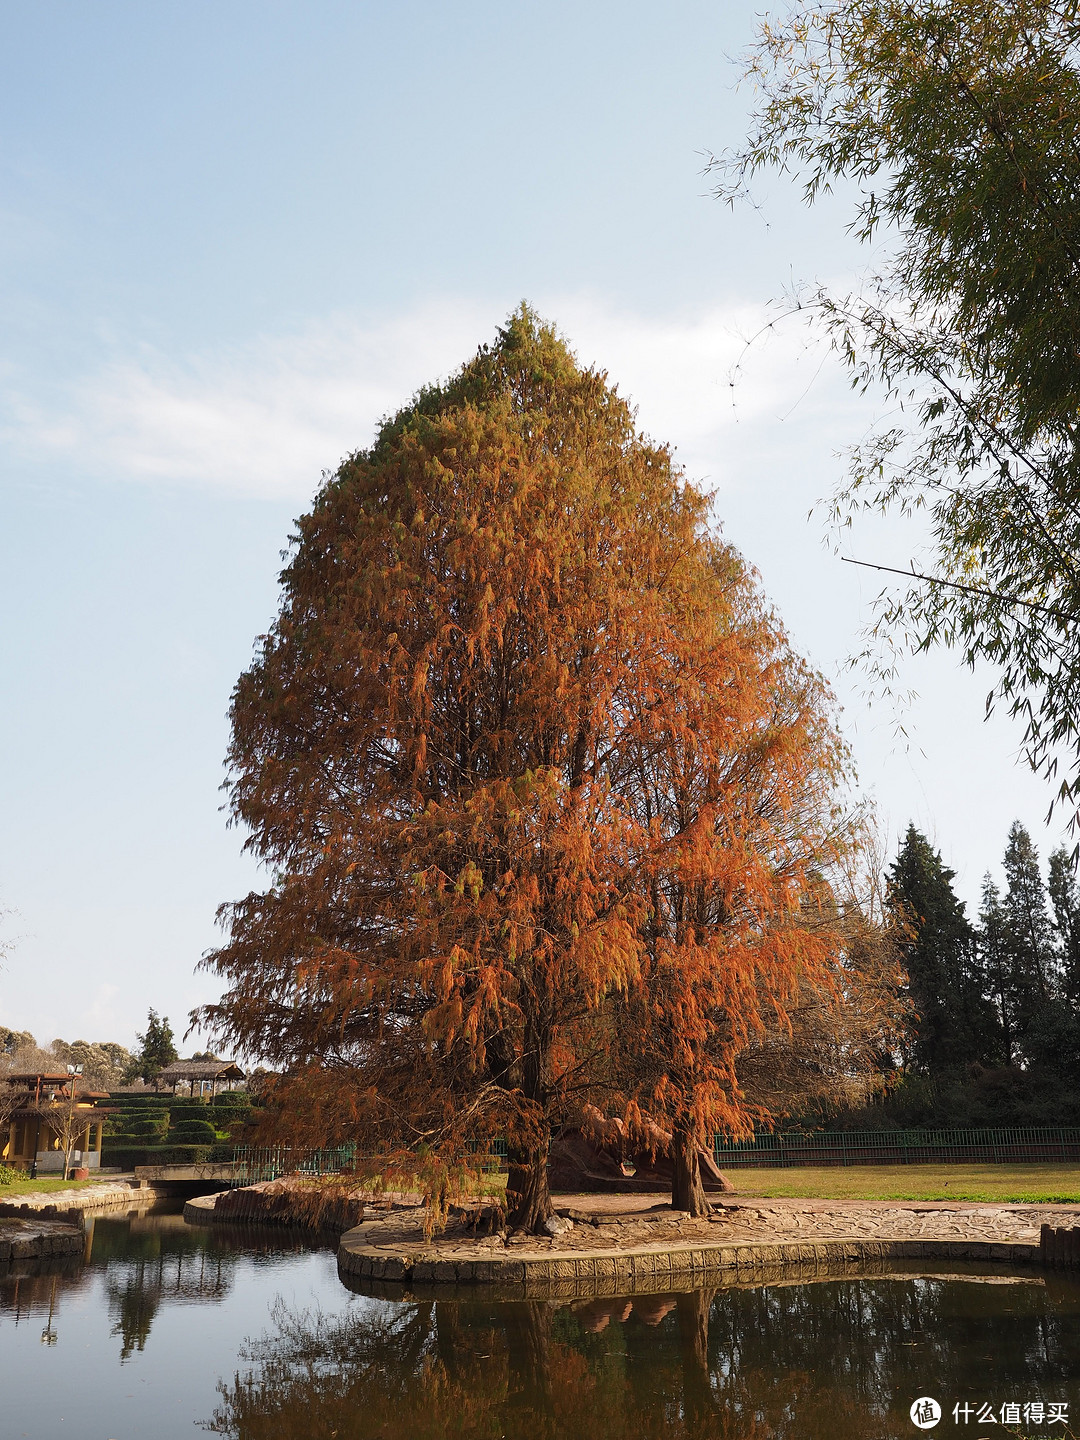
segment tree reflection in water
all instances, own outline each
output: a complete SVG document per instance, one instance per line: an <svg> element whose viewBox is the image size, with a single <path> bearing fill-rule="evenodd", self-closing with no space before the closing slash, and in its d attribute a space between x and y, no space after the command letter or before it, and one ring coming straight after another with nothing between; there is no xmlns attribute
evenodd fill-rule
<svg viewBox="0 0 1080 1440"><path fill-rule="evenodd" d="M660 1440L763 1440L786 1435L808 1440L862 1440L911 1434L907 1408L917 1394L993 1400L1061 1399L1080 1409L1080 1299L1073 1283L1000 1284L920 1278L862 1279L590 1301L584 1303L447 1301L412 1303L364 1300L337 1317L276 1305L273 1330L240 1353L248 1368L220 1387L222 1401L206 1428L235 1440L367 1440L443 1440L443 1436L520 1440Z"/></svg>
<svg viewBox="0 0 1080 1440"><path fill-rule="evenodd" d="M116 1217L99 1217L94 1221L89 1246L90 1266L74 1256L57 1261L30 1262L28 1274L15 1269L0 1277L0 1312L10 1312L16 1325L32 1316L47 1313L62 1325L64 1303L74 1293L87 1290L96 1274L101 1274L113 1335L119 1337L121 1362L144 1349L154 1321L163 1304L219 1303L232 1291L238 1265L247 1256L265 1251L304 1250L319 1246L319 1238L284 1230L233 1226L194 1227L187 1225L176 1207Z"/></svg>

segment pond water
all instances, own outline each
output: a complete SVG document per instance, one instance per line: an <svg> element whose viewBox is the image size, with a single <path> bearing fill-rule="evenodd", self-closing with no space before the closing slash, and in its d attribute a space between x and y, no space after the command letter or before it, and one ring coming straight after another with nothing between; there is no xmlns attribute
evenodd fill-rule
<svg viewBox="0 0 1080 1440"><path fill-rule="evenodd" d="M338 1278L333 1246L276 1229L186 1226L181 1215L159 1210L121 1219L98 1219L88 1236L87 1259L0 1277L0 1433L8 1440L187 1440L208 1433L244 1440L443 1440L444 1436L520 1440L641 1440L664 1436L725 1440L889 1440L921 1434L908 1415L913 1399L934 1396L945 1411L934 1435L1065 1435L1050 1406L1069 1406L1069 1421L1080 1422L1080 1284L1059 1276L869 1274L822 1281L567 1302L385 1298L353 1293ZM1002 1405L1020 1406L1021 1424Z"/></svg>

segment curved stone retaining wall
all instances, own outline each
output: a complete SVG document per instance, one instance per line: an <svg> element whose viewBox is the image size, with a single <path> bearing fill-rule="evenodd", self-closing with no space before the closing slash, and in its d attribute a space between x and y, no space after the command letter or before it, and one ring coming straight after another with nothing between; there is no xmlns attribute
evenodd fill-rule
<svg viewBox="0 0 1080 1440"><path fill-rule="evenodd" d="M71 1225L49 1220L29 1221L7 1219L0 1221L0 1266L18 1261L80 1254L84 1251L85 1239L82 1231Z"/></svg>
<svg viewBox="0 0 1080 1440"><path fill-rule="evenodd" d="M338 1253L338 1272L357 1281L389 1282L399 1286L493 1286L507 1298L560 1293L603 1293L612 1287L632 1293L635 1288L679 1287L687 1281L720 1282L725 1274L749 1277L759 1272L794 1269L819 1271L860 1262L925 1261L994 1262L1011 1266L1029 1266L1039 1261L1039 1246L1020 1242L994 1243L963 1240L862 1240L807 1243L686 1245L644 1250L603 1250L485 1259L440 1259L430 1252L396 1253L368 1244L362 1226L342 1235Z"/></svg>
<svg viewBox="0 0 1080 1440"><path fill-rule="evenodd" d="M321 1230L346 1231L358 1226L364 1217L365 1207L363 1199L345 1194L323 1191L283 1180L263 1183L196 1198L184 1205L184 1217L194 1223L225 1222L250 1222L283 1224Z"/></svg>
<svg viewBox="0 0 1080 1440"><path fill-rule="evenodd" d="M217 1193L189 1198L185 1203L183 1209L183 1217L186 1222L196 1224L213 1222L216 1202L218 1198Z"/></svg>
<svg viewBox="0 0 1080 1440"><path fill-rule="evenodd" d="M81 1224L86 1216L110 1210L141 1208L152 1204L163 1197L153 1187L138 1187L124 1181L110 1185L95 1186L83 1189L14 1196L7 1200L0 1199L0 1217L63 1219L75 1224Z"/></svg>

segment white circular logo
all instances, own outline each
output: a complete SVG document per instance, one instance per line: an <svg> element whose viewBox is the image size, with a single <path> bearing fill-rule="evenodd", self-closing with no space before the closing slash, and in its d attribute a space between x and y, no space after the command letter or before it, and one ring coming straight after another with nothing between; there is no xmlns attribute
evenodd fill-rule
<svg viewBox="0 0 1080 1440"><path fill-rule="evenodd" d="M942 1413L940 1404L932 1397L924 1396L915 1400L910 1407L910 1417L913 1424L919 1429L926 1430L934 1427L939 1423Z"/></svg>

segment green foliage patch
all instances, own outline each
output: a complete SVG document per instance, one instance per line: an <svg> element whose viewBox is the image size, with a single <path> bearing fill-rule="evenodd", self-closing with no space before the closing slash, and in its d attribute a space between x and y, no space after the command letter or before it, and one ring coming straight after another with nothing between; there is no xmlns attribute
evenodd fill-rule
<svg viewBox="0 0 1080 1440"><path fill-rule="evenodd" d="M214 1126L204 1119L184 1119L170 1125L169 1138L176 1143L187 1144L214 1143L218 1139Z"/></svg>
<svg viewBox="0 0 1080 1440"><path fill-rule="evenodd" d="M212 1156L212 1152L216 1147L209 1144L173 1144L156 1146L127 1146L112 1148L104 1156L109 1164L129 1170L142 1165L192 1165L208 1163L212 1159L232 1159L232 1146L227 1146L228 1156Z"/></svg>

